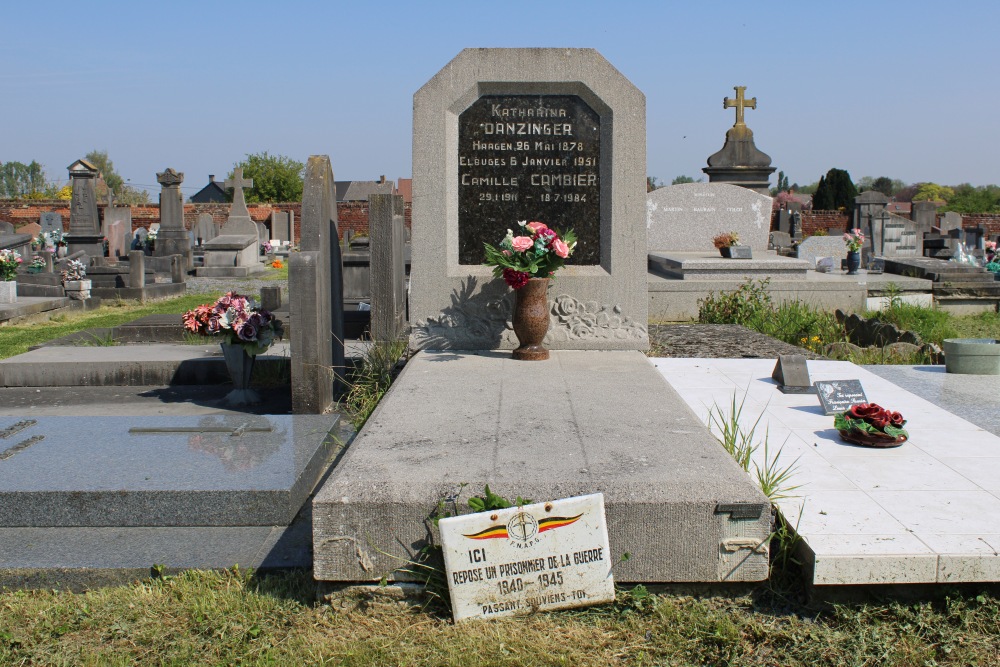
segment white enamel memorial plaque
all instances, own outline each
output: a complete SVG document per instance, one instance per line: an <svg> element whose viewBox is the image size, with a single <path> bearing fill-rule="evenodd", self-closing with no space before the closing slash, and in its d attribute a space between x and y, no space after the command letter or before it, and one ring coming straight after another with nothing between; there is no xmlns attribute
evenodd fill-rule
<svg viewBox="0 0 1000 667"><path fill-rule="evenodd" d="M477 617L487 618L585 606L613 601L615 595L602 493L447 518L438 522L454 617L456 621Z"/></svg>

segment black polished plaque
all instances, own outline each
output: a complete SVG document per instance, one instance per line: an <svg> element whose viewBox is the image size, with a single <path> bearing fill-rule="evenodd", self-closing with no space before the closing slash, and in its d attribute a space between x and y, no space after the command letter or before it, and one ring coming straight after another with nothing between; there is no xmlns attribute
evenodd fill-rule
<svg viewBox="0 0 1000 667"><path fill-rule="evenodd" d="M517 229L517 221L540 221L558 231L575 230L579 244L567 263L582 265L600 264L600 118L582 99L574 95L502 95L481 97L460 115L458 131L458 208L459 264L480 265L484 259L483 243L498 245L508 229Z"/></svg>

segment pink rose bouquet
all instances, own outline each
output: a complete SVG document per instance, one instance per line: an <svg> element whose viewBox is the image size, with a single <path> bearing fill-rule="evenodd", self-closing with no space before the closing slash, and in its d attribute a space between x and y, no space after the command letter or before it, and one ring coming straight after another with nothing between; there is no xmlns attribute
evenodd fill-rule
<svg viewBox="0 0 1000 667"><path fill-rule="evenodd" d="M283 330L280 321L274 318L270 312L257 307L253 300L229 291L213 304L203 304L183 314L182 318L185 329L190 332L206 336L223 336L229 344L241 344L248 356L255 356L266 351L272 344L276 336L281 337Z"/></svg>
<svg viewBox="0 0 1000 667"><path fill-rule="evenodd" d="M493 267L493 276L503 278L512 289L520 289L533 277L552 277L571 255L577 243L574 232L570 230L564 233L560 233L537 221L520 221L518 236L509 228L506 236L497 247L484 243L486 256L485 265Z"/></svg>

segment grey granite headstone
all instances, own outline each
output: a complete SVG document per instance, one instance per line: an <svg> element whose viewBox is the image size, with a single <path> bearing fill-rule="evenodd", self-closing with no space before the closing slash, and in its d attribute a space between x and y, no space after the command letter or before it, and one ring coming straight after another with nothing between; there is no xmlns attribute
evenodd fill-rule
<svg viewBox="0 0 1000 667"><path fill-rule="evenodd" d="M219 227L215 223L212 215L208 213L200 213L197 220L194 230L196 238L200 240L200 245L204 245L208 241L215 238L218 234Z"/></svg>
<svg viewBox="0 0 1000 667"><path fill-rule="evenodd" d="M962 217L960 213L948 211L944 213L940 221L940 233L946 235L952 230L958 230L962 229Z"/></svg>
<svg viewBox="0 0 1000 667"><path fill-rule="evenodd" d="M291 360L291 377L293 412L297 414L316 414L324 412L331 407L345 372L343 324L343 288L334 176L328 156L311 156L307 162L303 194L300 251L289 255L289 312L294 325L291 330L291 347L296 351Z"/></svg>
<svg viewBox="0 0 1000 667"><path fill-rule="evenodd" d="M258 239L261 244L270 241L271 236L270 231L266 225L258 222L254 224L256 224L258 232Z"/></svg>
<svg viewBox="0 0 1000 667"><path fill-rule="evenodd" d="M937 214L937 206L935 202L925 201L919 201L911 203L911 216L914 222L918 225L928 229L932 226L936 226Z"/></svg>
<svg viewBox="0 0 1000 667"><path fill-rule="evenodd" d="M877 255L885 257L921 257L923 253L923 234L918 232L916 224L911 220L894 215L884 210L871 218L871 230L869 234L871 239L873 252Z"/></svg>
<svg viewBox="0 0 1000 667"><path fill-rule="evenodd" d="M791 237L788 232L776 231L770 233L770 246L776 249L783 248L790 248L792 245Z"/></svg>
<svg viewBox="0 0 1000 667"><path fill-rule="evenodd" d="M64 229L63 224L62 217L59 213L51 212L43 212L40 216L41 233L49 233L53 231L57 231L63 233Z"/></svg>
<svg viewBox="0 0 1000 667"><path fill-rule="evenodd" d="M778 211L778 218L777 231L788 234L790 236L792 232L791 227L791 212L785 208Z"/></svg>
<svg viewBox="0 0 1000 667"><path fill-rule="evenodd" d="M646 349L649 344L647 331L646 248L643 208L645 193L645 96L593 49L475 49L464 50L414 95L413 176L414 205L411 296L412 345L420 348L482 350L514 348L516 341L509 323L513 302L511 291L464 241L463 232L498 243L519 220L537 220L557 228L578 227L596 253L582 252L579 261L559 273L550 293L551 326L544 344L553 349ZM566 215L570 204L586 209L598 195L599 207L584 221ZM487 230L473 220L478 210L488 214L495 228ZM589 136L599 139L599 148L582 139ZM458 249L467 246L466 258Z"/></svg>
<svg viewBox="0 0 1000 667"><path fill-rule="evenodd" d="M15 233L13 224L5 221L0 221L0 235L11 235Z"/></svg>
<svg viewBox="0 0 1000 667"><path fill-rule="evenodd" d="M835 259L834 268L840 266L840 260L847 257L847 248L842 236L810 236L802 241L797 248L797 257L809 262L811 266L815 266L817 258L824 257L831 257Z"/></svg>
<svg viewBox="0 0 1000 667"><path fill-rule="evenodd" d="M289 212L279 211L274 211L271 213L270 226L270 234L272 239L287 242L292 242L290 216Z"/></svg>
<svg viewBox="0 0 1000 667"><path fill-rule="evenodd" d="M372 338L377 341L396 341L402 336L405 326L405 312L406 282L404 252L405 237L404 210L404 199L398 195L372 194L369 198L370 268L371 322L370 330Z"/></svg>
<svg viewBox="0 0 1000 667"><path fill-rule="evenodd" d="M738 232L740 244L762 251L767 249L770 229L772 198L744 187L722 183L689 183L660 188L646 195L648 246L650 250L668 250L677 252L694 251L716 252L712 240L718 234L733 231Z"/></svg>

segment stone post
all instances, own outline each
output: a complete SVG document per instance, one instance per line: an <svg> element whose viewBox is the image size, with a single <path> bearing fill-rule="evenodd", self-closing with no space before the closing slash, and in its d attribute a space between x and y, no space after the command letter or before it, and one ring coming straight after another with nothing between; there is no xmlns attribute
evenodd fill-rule
<svg viewBox="0 0 1000 667"><path fill-rule="evenodd" d="M129 252L129 288L141 288L145 287L145 272L144 259L145 255L142 250L133 250Z"/></svg>
<svg viewBox="0 0 1000 667"><path fill-rule="evenodd" d="M170 256L171 279L173 283L177 284L184 283L186 279L186 263L183 256L175 254Z"/></svg>
<svg viewBox="0 0 1000 667"><path fill-rule="evenodd" d="M404 203L401 196L387 194L373 194L369 196L370 278L371 321L370 330L374 341L395 341L403 335L405 326L405 273L404 246L405 240Z"/></svg>
<svg viewBox="0 0 1000 667"><path fill-rule="evenodd" d="M282 302L280 286L266 286L260 288L260 304L262 309L272 312L278 310L281 306Z"/></svg>

